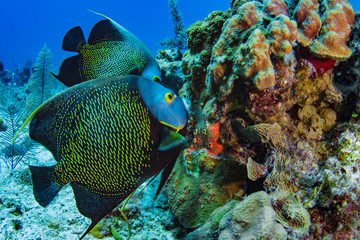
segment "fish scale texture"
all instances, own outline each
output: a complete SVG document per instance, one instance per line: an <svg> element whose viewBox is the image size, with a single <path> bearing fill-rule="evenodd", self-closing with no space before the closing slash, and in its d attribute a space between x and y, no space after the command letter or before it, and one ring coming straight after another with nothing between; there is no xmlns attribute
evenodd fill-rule
<svg viewBox="0 0 360 240"><path fill-rule="evenodd" d="M55 127L47 125L44 129L52 129L56 141L56 159L60 162L55 169L56 180L61 183L73 182L91 191L102 195L127 194L134 190L144 172L144 168L150 168L151 155L153 140L150 135L151 120L148 109L142 101L134 85L127 82L115 84L105 81L102 88L89 87L84 91L76 88L60 100L63 107L53 116ZM42 134L31 137L42 140ZM42 117L35 117L35 123L39 121ZM37 127L32 132L33 134Z"/></svg>
<svg viewBox="0 0 360 240"><path fill-rule="evenodd" d="M79 51L82 57L81 59L82 71L80 71L84 80L88 80L97 78L102 77L111 76L124 75L128 74L131 69L138 67L141 72L149 62L148 56L146 54L143 50L126 42L112 41L105 41L92 45L84 44Z"/></svg>

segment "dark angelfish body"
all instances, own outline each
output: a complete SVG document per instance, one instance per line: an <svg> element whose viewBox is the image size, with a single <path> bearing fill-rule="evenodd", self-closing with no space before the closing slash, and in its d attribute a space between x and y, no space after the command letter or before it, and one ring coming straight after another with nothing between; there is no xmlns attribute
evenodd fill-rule
<svg viewBox="0 0 360 240"><path fill-rule="evenodd" d="M63 44L62 48L65 50L79 53L78 55L65 59L60 68L59 75L53 75L68 87L92 79L110 76L115 76L131 74L140 75L156 81L160 81L160 70L156 62L147 47L135 36L111 19L107 19L99 22L92 29L88 39L88 43L86 43L82 29L78 26L68 31L63 40Z"/></svg>
<svg viewBox="0 0 360 240"><path fill-rule="evenodd" d="M187 120L187 114L182 98L178 97L170 90L151 80L136 75L127 75L93 80L82 83L63 91L40 106L28 119L30 123L30 137L50 150L58 163L54 166L44 167L30 166L33 180L34 196L41 206L47 206L65 184L70 183L74 191L78 210L85 216L91 218L92 222L82 238L105 216L110 212L132 193L138 186L164 169L158 193L170 173L182 146L186 140L179 134L169 128L178 129L185 127Z"/></svg>

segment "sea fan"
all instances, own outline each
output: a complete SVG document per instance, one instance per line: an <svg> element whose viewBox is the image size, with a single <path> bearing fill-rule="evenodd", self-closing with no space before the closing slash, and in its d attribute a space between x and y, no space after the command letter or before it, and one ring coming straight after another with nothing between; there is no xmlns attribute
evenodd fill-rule
<svg viewBox="0 0 360 240"><path fill-rule="evenodd" d="M6 164L8 168L13 169L24 159L26 155L29 156L33 149L34 143L28 136L25 132L21 132L13 142L12 140L20 126L20 121L21 117L19 109L17 108L15 104L11 104L1 110L0 113L1 117L6 125L6 130L0 132L0 144L1 148L0 153L0 159Z"/></svg>
<svg viewBox="0 0 360 240"><path fill-rule="evenodd" d="M186 32L184 28L184 24L182 19L182 15L178 9L177 8L177 1L175 0L168 0L170 15L171 13L171 17L170 17L173 22L174 27L173 28L175 35L175 37L167 38L163 41L160 42L163 48L167 48L171 49L176 48L181 51L182 50L186 49L187 43L187 36Z"/></svg>
<svg viewBox="0 0 360 240"><path fill-rule="evenodd" d="M52 55L50 49L46 48L46 43L43 48L40 52L33 67L34 71L30 79L26 90L29 94L26 100L26 107L25 116L29 116L32 112L34 110L46 100L54 94L54 90L56 86L56 80L51 73L53 67L52 60Z"/></svg>

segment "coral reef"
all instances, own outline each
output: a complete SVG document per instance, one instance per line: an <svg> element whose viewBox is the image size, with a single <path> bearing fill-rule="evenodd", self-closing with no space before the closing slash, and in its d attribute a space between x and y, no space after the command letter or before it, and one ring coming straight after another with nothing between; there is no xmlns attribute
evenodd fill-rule
<svg viewBox="0 0 360 240"><path fill-rule="evenodd" d="M13 139L17 131L20 127L19 121L21 120L20 110L13 104L12 104L0 110L0 115L5 121L7 125L0 133L1 140L0 141L1 148L0 155L0 160L4 162L9 169L15 169L19 163L21 163L25 158L33 156L34 152L32 151L35 144L35 142L31 141L29 137L23 132L20 133L18 138L14 140Z"/></svg>
<svg viewBox="0 0 360 240"><path fill-rule="evenodd" d="M17 68L13 71L4 68L4 66L2 62L0 62L0 82L8 86L10 85L17 86L23 86L28 83L28 81L32 73L32 62L31 60L27 60L22 68L22 69Z"/></svg>
<svg viewBox="0 0 360 240"><path fill-rule="evenodd" d="M181 69L182 63L181 58L182 60L182 54L179 50L175 49L167 49L165 50L159 50L157 55L156 58L158 64L161 71L161 78L160 83L164 86L172 90L177 93L178 93L184 83L184 76Z"/></svg>
<svg viewBox="0 0 360 240"><path fill-rule="evenodd" d="M319 8L318 0L300 0L294 12L294 18L298 24L297 35L297 41L303 46L308 46L312 40L316 37L319 32L321 28L322 22L321 24L321 19L318 12Z"/></svg>
<svg viewBox="0 0 360 240"><path fill-rule="evenodd" d="M183 54L177 49L163 49L158 52L157 60L161 69L163 84L191 101L186 136L188 142L178 159L164 189L156 201L152 200L159 181L158 177L146 187L141 185L124 210L130 221L132 239L358 239L360 228L359 214L360 208L360 13L355 13L347 0L232 0L230 9L226 11L213 11L204 20L194 23L187 31L187 49ZM63 191L55 201L62 204L51 204L42 215L46 218L39 218L37 213L42 210L32 198L24 197L32 194L29 171L21 163L25 162L49 165L52 160L44 151L38 157L16 160L17 154L11 153L9 148L2 148L1 155L12 156L12 160L3 159L0 163L1 168L0 214L4 216L0 222L0 238L57 239L77 238L87 223L86 219L77 213L70 187ZM120 239L127 235L127 225L122 221L120 211L116 209L91 231L89 239L111 238ZM1 93L16 103L15 109L21 109L28 94L23 87L13 88L22 85L19 80L22 73L6 70L0 65ZM176 37L168 43L183 49L179 42L185 33L181 31L180 14L176 9L176 1L169 1L173 20L179 23L175 28ZM2 113L0 124L0 135L20 125L12 123ZM8 107L10 103L3 97L1 104ZM55 219L50 215L55 213L63 217Z"/></svg>
<svg viewBox="0 0 360 240"><path fill-rule="evenodd" d="M353 211L359 206L358 187L354 183L359 171L355 159L347 168L348 151L340 150L339 144L346 141L341 139L342 124L359 121L359 69L360 64L359 33L359 15L354 13L350 4L344 0L301 0L297 1L267 0L252 1L233 0L227 12L215 11L203 20L193 24L188 30L188 49L184 54L181 67L186 81L179 94L190 98L191 104L187 137L189 142L180 156L166 187L169 204L176 216L186 228L197 228L188 239L221 239L221 232L231 239L236 235L233 229L240 229L232 224L230 214L225 218L225 212L230 212L236 204L223 205L231 199L244 203L257 191L266 191L270 199L269 207L286 233L290 239L303 239L350 236L360 230ZM333 184L337 181L349 192L341 191ZM351 181L347 183L339 177L345 174ZM348 146L356 146L354 137ZM325 206L319 202L327 200L329 204ZM222 224L219 219L224 219Z"/></svg>
<svg viewBox="0 0 360 240"><path fill-rule="evenodd" d="M4 162L8 168L13 169L22 163L26 163L25 159L34 155L33 148L36 143L29 138L26 132L27 128L21 131L16 139L13 138L24 121L32 112L37 107L48 98L59 91L59 86L55 83L54 78L50 73L52 65L51 51L45 46L40 52L36 62L32 67L32 74L28 83L26 83L29 78L31 61L26 61L24 69L21 74L17 74L17 70L12 74L9 82L4 81L0 83L0 88L2 96L0 103L0 116L3 121L2 125L7 126L0 133L1 138L0 143L1 147L0 156L0 160ZM16 80L20 76L20 80Z"/></svg>

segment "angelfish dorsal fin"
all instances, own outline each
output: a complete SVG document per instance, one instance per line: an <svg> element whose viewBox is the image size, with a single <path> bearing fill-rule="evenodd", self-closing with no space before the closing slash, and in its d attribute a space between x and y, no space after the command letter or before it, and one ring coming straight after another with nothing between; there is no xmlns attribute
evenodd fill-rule
<svg viewBox="0 0 360 240"><path fill-rule="evenodd" d="M91 31L88 39L88 43L92 45L100 42L107 41L117 41L126 42L141 49L151 55L149 51L145 45L135 36L130 32L119 24L107 16L106 15L89 10L90 11L98 15L105 17L107 19L102 20L95 24Z"/></svg>
<svg viewBox="0 0 360 240"><path fill-rule="evenodd" d="M127 37L113 24L111 20L105 19L107 20L102 20L95 24L91 31L88 39L88 43L92 45L100 42L113 40L116 41L126 41Z"/></svg>

